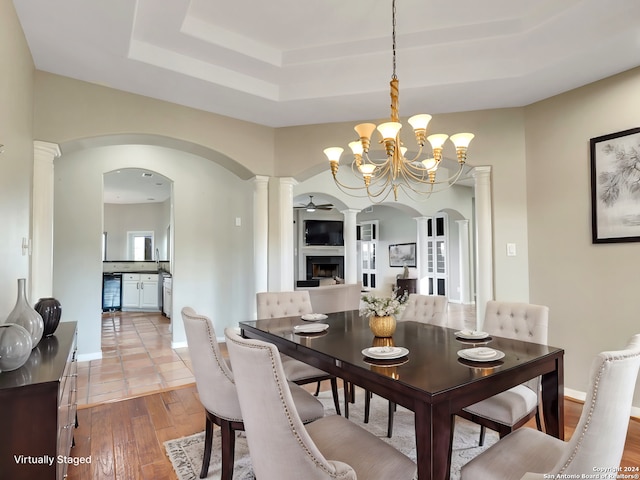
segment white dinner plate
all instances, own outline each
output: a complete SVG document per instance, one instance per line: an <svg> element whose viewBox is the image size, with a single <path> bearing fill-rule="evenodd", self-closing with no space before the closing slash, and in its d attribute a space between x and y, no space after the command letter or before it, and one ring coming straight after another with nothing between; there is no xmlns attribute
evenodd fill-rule
<svg viewBox="0 0 640 480"><path fill-rule="evenodd" d="M318 324L295 325L294 328L294 332L299 333L317 333L322 332L328 329L330 325L323 323L316 323Z"/></svg>
<svg viewBox="0 0 640 480"><path fill-rule="evenodd" d="M455 332L455 335L460 338L472 340L475 339L483 339L489 336L490 335L486 332L477 331L471 330L463 330Z"/></svg>
<svg viewBox="0 0 640 480"><path fill-rule="evenodd" d="M458 356L464 359L477 362L489 362L496 361L501 359L505 356L504 352L485 347L478 347L476 348L464 349L457 352Z"/></svg>
<svg viewBox="0 0 640 480"><path fill-rule="evenodd" d="M409 350L403 347L370 347L362 350L362 354L366 357L377 359L393 359L402 357L408 354Z"/></svg>
<svg viewBox="0 0 640 480"><path fill-rule="evenodd" d="M327 315L318 313L312 313L308 314L305 314L301 316L302 319L306 321L317 321L327 319L328 317Z"/></svg>

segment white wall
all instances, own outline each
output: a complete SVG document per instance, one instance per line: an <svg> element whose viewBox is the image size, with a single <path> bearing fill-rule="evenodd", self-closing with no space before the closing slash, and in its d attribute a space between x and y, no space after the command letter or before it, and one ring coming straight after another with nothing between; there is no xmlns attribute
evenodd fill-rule
<svg viewBox="0 0 640 480"><path fill-rule="evenodd" d="M65 317L79 321L79 355L91 356L100 351L101 297L101 233L103 229L102 174L115 168L138 167L156 171L173 181L174 239L172 264L173 282L173 340L177 345L186 341L180 313L181 308L188 305L210 316L220 337L225 326L236 326L238 321L249 319L255 302L253 280L252 183L240 179L215 163L187 153L160 147L133 145L94 148L62 156L55 161L54 295L63 305ZM235 227L235 217L242 218L241 227Z"/></svg>
<svg viewBox="0 0 640 480"><path fill-rule="evenodd" d="M127 249L127 231L154 231L154 247L160 251L161 259L168 259L166 247L167 228L170 224L169 208L165 205L170 204L170 200L161 203L125 204L104 204L104 230L107 234L107 260L113 261L118 260L132 260Z"/></svg>

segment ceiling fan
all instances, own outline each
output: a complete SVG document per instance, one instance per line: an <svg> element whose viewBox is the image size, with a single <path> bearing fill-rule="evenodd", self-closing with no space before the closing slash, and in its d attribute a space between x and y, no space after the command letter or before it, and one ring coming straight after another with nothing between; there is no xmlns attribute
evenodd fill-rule
<svg viewBox="0 0 640 480"><path fill-rule="evenodd" d="M334 206L331 204L325 204L317 205L313 203L313 197L314 196L310 195L310 199L308 203L304 205L295 206L294 208L297 209L304 209L308 212L313 212L317 210L331 210Z"/></svg>

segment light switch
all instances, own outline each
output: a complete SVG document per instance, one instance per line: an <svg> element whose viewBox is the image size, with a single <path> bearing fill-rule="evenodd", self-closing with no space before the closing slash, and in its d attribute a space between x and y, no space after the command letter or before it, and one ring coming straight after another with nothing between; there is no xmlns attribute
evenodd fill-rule
<svg viewBox="0 0 640 480"><path fill-rule="evenodd" d="M508 243L506 244L507 256L516 256L516 244L514 243Z"/></svg>
<svg viewBox="0 0 640 480"><path fill-rule="evenodd" d="M240 227L241 225L241 217L236 217L235 220L235 225L236 227Z"/></svg>

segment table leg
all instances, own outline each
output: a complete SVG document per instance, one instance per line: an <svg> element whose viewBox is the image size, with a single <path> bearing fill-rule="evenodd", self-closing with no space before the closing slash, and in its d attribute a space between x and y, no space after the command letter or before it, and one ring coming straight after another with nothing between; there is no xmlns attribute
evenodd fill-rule
<svg viewBox="0 0 640 480"><path fill-rule="evenodd" d="M556 368L554 371L547 373L542 376L542 404L546 433L564 441L564 381L563 358L559 357L556 361Z"/></svg>
<svg viewBox="0 0 640 480"><path fill-rule="evenodd" d="M454 417L446 408L438 409L436 405L422 404L415 409L415 427L418 480L448 480L450 473L451 457L453 434Z"/></svg>

